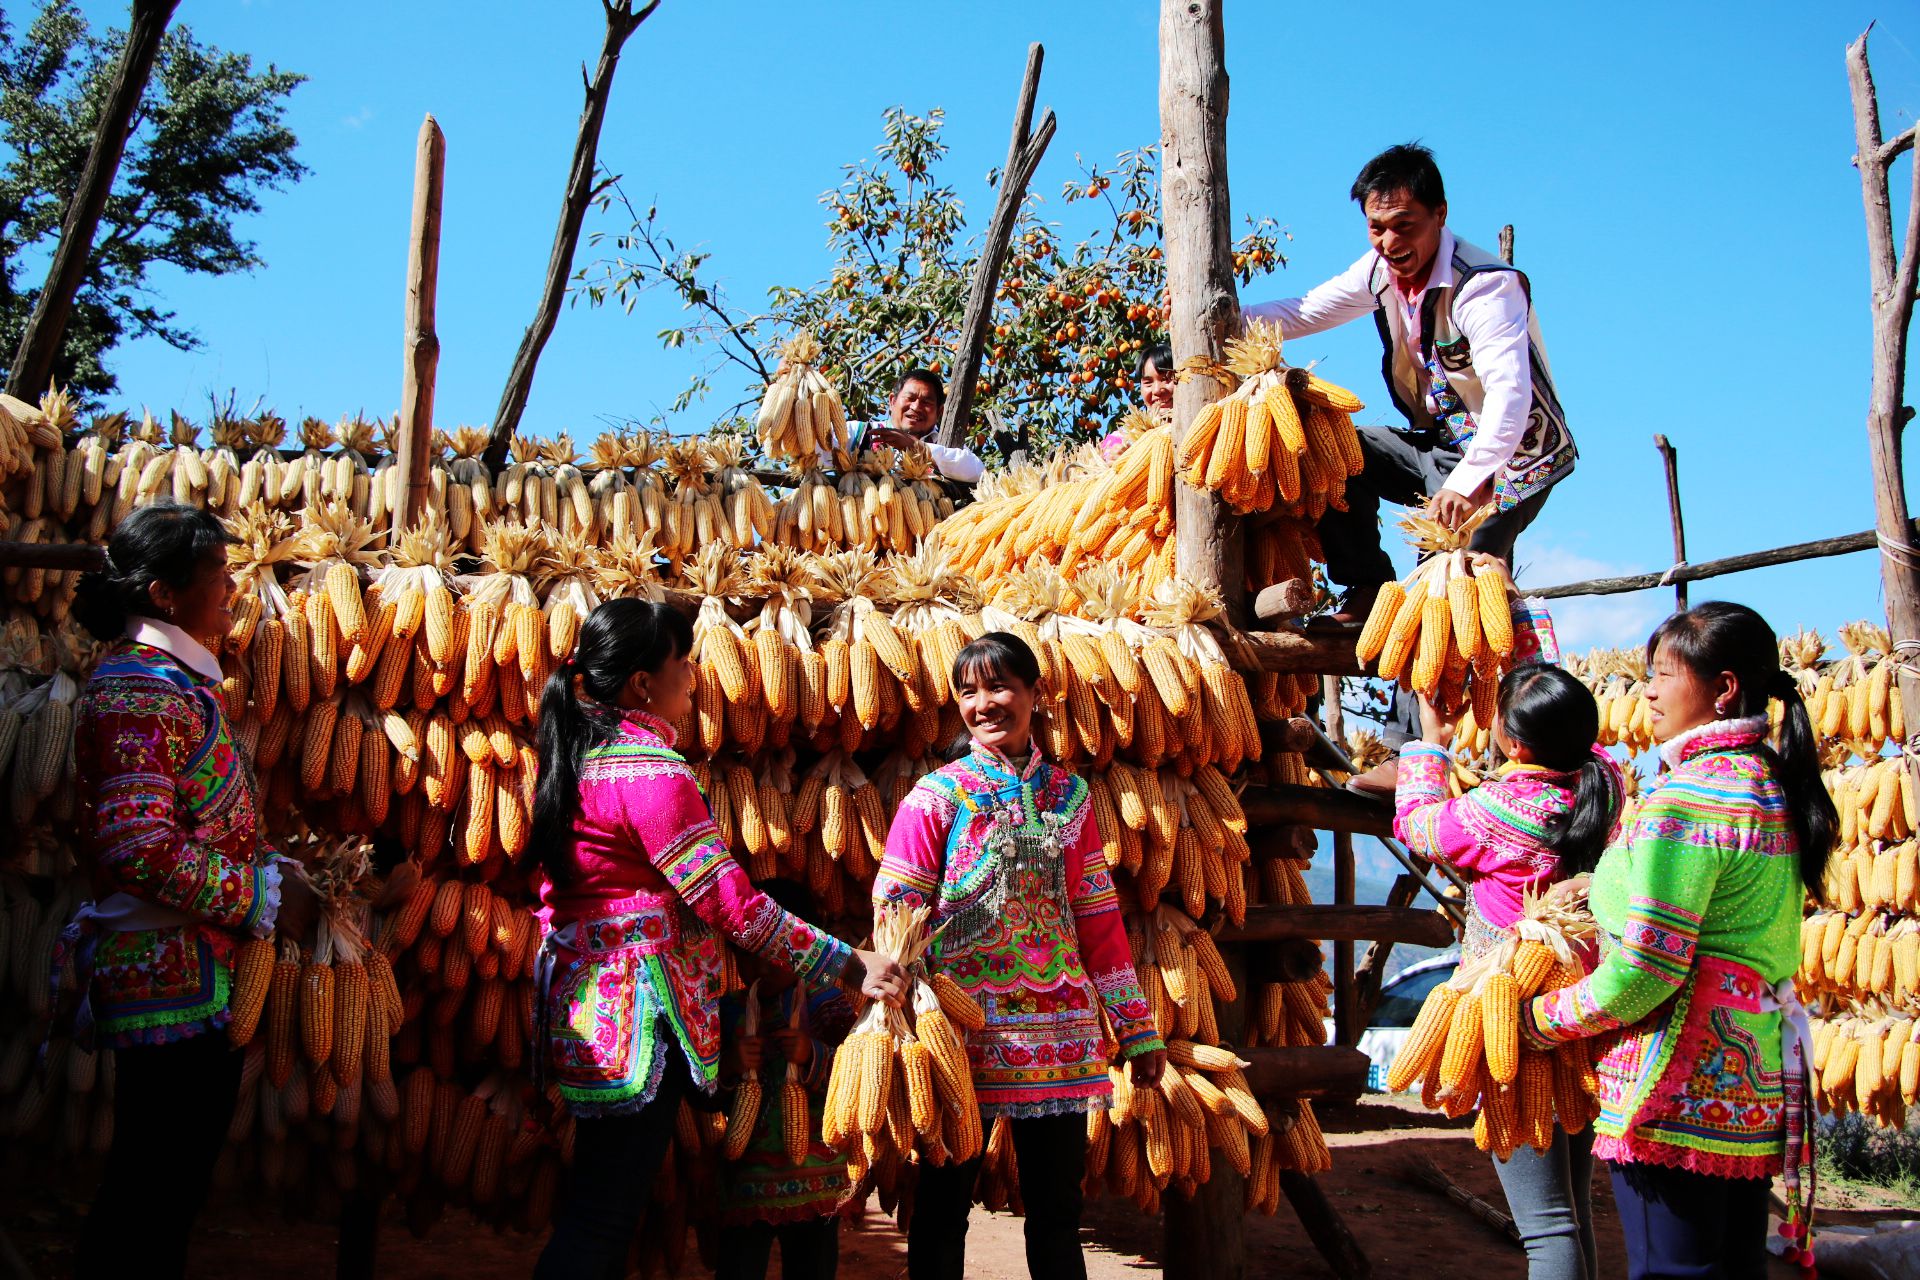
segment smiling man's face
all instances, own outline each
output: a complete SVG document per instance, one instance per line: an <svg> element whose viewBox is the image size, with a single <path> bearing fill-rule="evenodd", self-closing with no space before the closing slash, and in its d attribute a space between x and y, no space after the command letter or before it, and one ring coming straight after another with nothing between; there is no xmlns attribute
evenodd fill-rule
<svg viewBox="0 0 1920 1280"><path fill-rule="evenodd" d="M1363 207L1367 220L1370 243L1386 262L1396 284L1406 293L1424 288L1437 254L1446 219L1446 203L1431 209L1405 191L1369 194Z"/></svg>
<svg viewBox="0 0 1920 1280"><path fill-rule="evenodd" d="M890 409L894 427L921 438L930 434L939 421L942 406L938 394L931 385L918 379L909 379L901 385L891 401Z"/></svg>

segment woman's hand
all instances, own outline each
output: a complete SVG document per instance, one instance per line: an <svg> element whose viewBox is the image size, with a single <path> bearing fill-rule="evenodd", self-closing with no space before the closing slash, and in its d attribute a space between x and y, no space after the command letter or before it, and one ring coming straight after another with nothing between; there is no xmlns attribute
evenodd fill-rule
<svg viewBox="0 0 1920 1280"><path fill-rule="evenodd" d="M758 1036L742 1036L732 1041L726 1057L726 1063L733 1075L742 1077L761 1068L765 1054L763 1038Z"/></svg>
<svg viewBox="0 0 1920 1280"><path fill-rule="evenodd" d="M906 972L896 961L876 951L862 950L855 948L842 975L842 981L848 986L857 988L866 998L887 1003L897 1007L903 1004L908 981Z"/></svg>
<svg viewBox="0 0 1920 1280"><path fill-rule="evenodd" d="M1156 1087L1162 1077L1167 1059L1167 1052L1163 1049L1156 1049L1132 1058L1130 1062L1130 1081L1135 1089L1148 1089Z"/></svg>
<svg viewBox="0 0 1920 1280"><path fill-rule="evenodd" d="M798 1068L805 1069L812 1061L814 1054L813 1038L795 1027L786 1027L772 1033L771 1038L778 1047L785 1060Z"/></svg>
<svg viewBox="0 0 1920 1280"><path fill-rule="evenodd" d="M1547 894L1547 901L1559 905L1572 906L1584 902L1589 894L1591 875L1582 874L1557 883L1550 888Z"/></svg>
<svg viewBox="0 0 1920 1280"><path fill-rule="evenodd" d="M1418 696L1423 740L1442 747L1449 747L1460 717L1458 713L1446 713L1426 695L1422 694Z"/></svg>

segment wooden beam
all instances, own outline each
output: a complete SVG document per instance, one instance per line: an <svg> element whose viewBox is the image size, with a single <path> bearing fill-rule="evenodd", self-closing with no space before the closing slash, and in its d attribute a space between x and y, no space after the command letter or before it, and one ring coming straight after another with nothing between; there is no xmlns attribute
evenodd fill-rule
<svg viewBox="0 0 1920 1280"><path fill-rule="evenodd" d="M1282 626L1270 631L1246 631L1240 638L1244 643L1234 647L1244 649L1262 671L1282 673L1303 673L1329 675L1361 675L1366 673L1354 654L1360 627L1322 624L1309 628Z"/></svg>
<svg viewBox="0 0 1920 1280"><path fill-rule="evenodd" d="M52 544L17 542L0 542L0 568L11 568L89 571L103 569L108 561L105 546L89 544Z"/></svg>
<svg viewBox="0 0 1920 1280"><path fill-rule="evenodd" d="M1367 1055L1355 1049L1333 1046L1235 1048L1236 1053L1251 1064L1244 1070L1250 1092L1263 1101L1327 1095L1356 1096L1365 1089L1371 1065Z"/></svg>
<svg viewBox="0 0 1920 1280"><path fill-rule="evenodd" d="M1361 904L1249 905L1243 925L1227 925L1219 935L1220 942L1259 942L1280 939L1306 938L1318 941L1347 940L1386 940L1442 949L1454 941L1454 931L1446 917L1434 910Z"/></svg>
<svg viewBox="0 0 1920 1280"><path fill-rule="evenodd" d="M1255 596L1251 614L1259 622L1268 624L1297 619L1306 615L1314 608L1316 592L1311 580L1292 578L1267 586Z"/></svg>
<svg viewBox="0 0 1920 1280"><path fill-rule="evenodd" d="M1289 825L1386 837L1392 835L1392 811L1385 805L1347 791L1326 787L1311 787L1294 784L1275 784L1263 787L1249 787L1241 798L1250 826Z"/></svg>
<svg viewBox="0 0 1920 1280"><path fill-rule="evenodd" d="M1240 317L1232 258L1232 223L1225 138L1230 89L1224 58L1223 0L1162 0L1159 32L1162 208L1163 240L1170 303L1169 338L1176 364L1223 360L1225 342L1238 331ZM1175 493L1176 569L1183 579L1218 593L1236 625L1245 618L1243 550L1238 521L1216 494L1181 480ZM1209 377L1183 378L1175 388L1173 417L1176 453L1185 430L1207 404L1222 397L1228 389Z"/></svg>
<svg viewBox="0 0 1920 1280"><path fill-rule="evenodd" d="M426 508L431 486L432 437L437 366L440 350L436 326L436 313L445 151L445 137L430 113L423 120L417 143L406 288L403 378L399 424L396 443L396 465L405 477L405 500L396 523L396 535L412 527Z"/></svg>
<svg viewBox="0 0 1920 1280"><path fill-rule="evenodd" d="M1051 108L1044 114L1037 129L1030 129L1044 55L1041 43L1031 44L1016 110L1008 157L999 177L995 207L973 275L941 418L934 440L945 447L959 447L966 440L972 420L974 395L1002 268L1029 184L1056 130L1057 120Z"/></svg>
<svg viewBox="0 0 1920 1280"><path fill-rule="evenodd" d="M1761 568L1851 553L1872 549L1877 543L1876 531L1867 531L1691 564L1681 564L1663 572L1585 580L1546 587L1520 586L1520 595L1547 599L1624 593L1695 581ZM1920 529L1908 522L1909 536L1920 536Z"/></svg>
<svg viewBox="0 0 1920 1280"><path fill-rule="evenodd" d="M1336 1043L1349 1046L1356 1043L1361 1030L1356 1018L1357 1004L1354 980L1354 938L1334 939L1334 977L1333 1006ZM1334 907L1349 908L1356 906L1356 862L1352 833L1339 832L1334 835Z"/></svg>
<svg viewBox="0 0 1920 1280"><path fill-rule="evenodd" d="M133 0L127 39L100 112L95 134L63 217L60 239L11 366L7 392L32 403L51 387L74 301L91 262L95 236L111 192L133 123L178 0Z"/></svg>
<svg viewBox="0 0 1920 1280"><path fill-rule="evenodd" d="M648 0L639 10L634 9L635 0L602 0L606 25L601 52L591 79L585 77L585 100L547 270L535 314L516 353L491 430L491 438L482 460L496 474L503 466L529 395L538 359L558 320L584 217L596 191L597 146L621 52L626 40L657 8L660 0Z"/></svg>

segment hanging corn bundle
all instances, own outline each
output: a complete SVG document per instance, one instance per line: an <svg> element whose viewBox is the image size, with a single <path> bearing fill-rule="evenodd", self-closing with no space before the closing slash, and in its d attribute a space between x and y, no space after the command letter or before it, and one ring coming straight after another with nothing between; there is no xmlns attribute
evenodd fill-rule
<svg viewBox="0 0 1920 1280"><path fill-rule="evenodd" d="M763 1102L763 1089L759 1071L755 1069L743 1072L726 1115L722 1153L727 1160L738 1160L746 1151L760 1118ZM758 1037L760 1015L759 984L758 980L748 985L744 995L745 1009L741 1030L742 1037L753 1038Z"/></svg>
<svg viewBox="0 0 1920 1280"><path fill-rule="evenodd" d="M1205 406L1181 439L1180 468L1189 484L1215 491L1235 510L1244 513L1283 507L1314 521L1329 507L1344 511L1346 478L1359 474L1364 462L1350 415L1364 407L1350 392L1283 362L1280 325L1253 320L1240 337L1227 341L1225 371L1207 370L1197 375L1238 380L1228 395Z"/></svg>
<svg viewBox="0 0 1920 1280"><path fill-rule="evenodd" d="M1145 649L1146 667L1170 715L1182 723L1187 753L1198 762L1215 761L1226 774L1235 771L1243 760L1259 761L1262 751L1261 739L1245 682L1236 675L1208 623L1224 626L1222 604L1216 594L1179 578L1163 583L1151 599L1146 614L1147 623L1172 630L1171 642L1156 639Z"/></svg>
<svg viewBox="0 0 1920 1280"><path fill-rule="evenodd" d="M1499 680L1514 649L1512 603L1515 592L1504 566L1496 558L1467 550L1475 531L1493 512L1489 504L1453 530L1425 515L1410 512L1400 523L1423 562L1404 583L1387 583L1381 590L1355 647L1361 663L1376 663L1379 674L1432 699L1448 709L1461 709L1471 699L1476 723L1489 726L1494 721Z"/></svg>
<svg viewBox="0 0 1920 1280"><path fill-rule="evenodd" d="M707 439L708 463L712 470L711 483L720 513L720 536L741 551L751 551L757 543L773 535L776 524L776 511L773 503L746 464L746 442L742 436L730 432L713 435Z"/></svg>
<svg viewBox="0 0 1920 1280"><path fill-rule="evenodd" d="M693 624L694 642L690 657L697 668L694 734L682 735L688 746L697 741L708 756L718 752L731 731L733 741L749 754L764 740L765 719L757 652L742 628L727 615L726 604L737 599L743 584L737 552L724 543L708 541L684 570L701 602Z"/></svg>
<svg viewBox="0 0 1920 1280"><path fill-rule="evenodd" d="M954 1023L976 1024L977 1008L955 984L917 979L910 986L907 1009L875 1003L862 1014L836 1055L827 1091L823 1137L829 1146L849 1151L849 1177L856 1183L885 1161L942 1163L968 1160L981 1149L980 1124L964 1042ZM873 948L914 972L932 939L925 928L929 909L893 903L875 909Z"/></svg>
<svg viewBox="0 0 1920 1280"><path fill-rule="evenodd" d="M768 386L755 422L762 449L772 457L795 460L810 467L819 453L844 454L850 447L847 423L839 392L818 368L822 349L812 333L802 330L785 341L780 348L781 361Z"/></svg>
<svg viewBox="0 0 1920 1280"><path fill-rule="evenodd" d="M1840 1115L1853 1110L1897 1132L1906 1128L1907 1109L1920 1102L1920 1020L1911 1013L1866 1009L1819 1020L1814 1025L1812 1073L1815 1101L1822 1110Z"/></svg>
<svg viewBox="0 0 1920 1280"><path fill-rule="evenodd" d="M1573 984L1585 975L1576 950L1596 935L1591 917L1539 896L1529 895L1512 935L1495 948L1460 965L1453 976L1429 995L1387 1076L1390 1091L1420 1085L1424 1104L1458 1118L1479 1107L1475 1143L1504 1161L1522 1144L1544 1152L1552 1143L1555 1123L1569 1133L1578 1133L1597 1115L1596 1082L1588 1040L1570 1040L1545 1053L1526 1046L1518 1033L1521 1003L1542 993Z"/></svg>

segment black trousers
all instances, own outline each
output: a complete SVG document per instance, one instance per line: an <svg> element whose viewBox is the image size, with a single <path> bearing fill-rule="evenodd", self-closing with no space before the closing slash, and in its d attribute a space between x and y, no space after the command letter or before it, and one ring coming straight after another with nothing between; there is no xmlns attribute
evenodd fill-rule
<svg viewBox="0 0 1920 1280"><path fill-rule="evenodd" d="M654 1098L636 1113L576 1119L574 1158L561 1199L555 1209L553 1233L536 1266L535 1280L621 1280L628 1252L673 1134L679 1103L692 1087L688 1066L680 1049L669 1040L661 1049L670 1056Z"/></svg>
<svg viewBox="0 0 1920 1280"><path fill-rule="evenodd" d="M1627 1248L1629 1280L1763 1280L1767 1272L1768 1194L1771 1180L1726 1178L1651 1165L1609 1164L1617 1209Z"/></svg>
<svg viewBox="0 0 1920 1280"><path fill-rule="evenodd" d="M1332 582L1348 588L1364 588L1385 583L1395 577L1392 561L1383 547L1379 518L1381 500L1412 506L1439 492L1463 455L1459 450L1393 429L1378 426L1357 428L1365 466L1361 473L1348 479L1346 488L1347 512L1327 510L1317 527ZM1488 519L1476 532L1471 548L1511 562L1515 541L1538 514L1550 490L1545 490Z"/></svg>
<svg viewBox="0 0 1920 1280"><path fill-rule="evenodd" d="M1029 1276L1034 1280L1085 1280L1086 1272L1079 1239L1086 1136L1086 1116L1077 1114L1016 1119L1010 1123L1021 1194L1025 1209L1025 1241ZM965 1273L965 1240L974 1185L982 1160L978 1157L964 1164L922 1169L908 1231L908 1273L910 1280L961 1280Z"/></svg>
<svg viewBox="0 0 1920 1280"><path fill-rule="evenodd" d="M191 1230L207 1199L213 1170L224 1143L239 1093L243 1055L229 1045L225 1034L217 1031L162 1045L136 1046L115 1050L114 1134L103 1177L76 1247L74 1270L78 1278L184 1277Z"/></svg>
<svg viewBox="0 0 1920 1280"><path fill-rule="evenodd" d="M720 1227L718 1234L715 1280L766 1280L773 1243L779 1240L782 1280L833 1280L837 1272L839 1217L830 1215L807 1220L775 1223L758 1222Z"/></svg>

